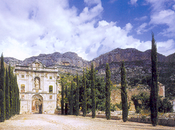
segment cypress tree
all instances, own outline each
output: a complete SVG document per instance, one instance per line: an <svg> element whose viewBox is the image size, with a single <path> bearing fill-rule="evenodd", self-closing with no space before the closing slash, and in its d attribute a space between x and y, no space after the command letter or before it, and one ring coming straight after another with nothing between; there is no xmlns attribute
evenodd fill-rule
<svg viewBox="0 0 175 130"><path fill-rule="evenodd" d="M20 112L20 106L19 93L19 88L17 82L17 75L16 77L15 81L16 79L16 83L17 89L16 87L17 91L16 95L17 93L17 113L15 114L19 114Z"/></svg>
<svg viewBox="0 0 175 130"><path fill-rule="evenodd" d="M154 37L154 34L152 34L152 48L151 53L152 69L152 81L150 95L150 101L151 117L152 125L155 126L158 124L158 80L157 65L157 50Z"/></svg>
<svg viewBox="0 0 175 130"><path fill-rule="evenodd" d="M9 70L8 68L9 72L9 81L10 95L10 117L13 116L13 112L14 114L13 109L13 103L14 105L13 100L14 96L13 83L13 75L10 64L9 66Z"/></svg>
<svg viewBox="0 0 175 130"><path fill-rule="evenodd" d="M91 88L92 102L92 118L95 118L96 114L95 111L96 113L96 105L95 92L95 73L93 63L91 63Z"/></svg>
<svg viewBox="0 0 175 130"><path fill-rule="evenodd" d="M76 94L76 116L80 115L79 114L79 77L77 73L77 81Z"/></svg>
<svg viewBox="0 0 175 130"><path fill-rule="evenodd" d="M110 97L111 93L110 89L111 83L111 78L110 80L111 76L109 65L110 64L106 63L106 86L105 84L106 92L106 105L105 103L106 109L106 117L108 121L111 117L110 116Z"/></svg>
<svg viewBox="0 0 175 130"><path fill-rule="evenodd" d="M66 84L65 93L65 97L66 95L65 100L66 98L65 105L65 115L68 115L68 103L67 98L68 100L67 93L67 86Z"/></svg>
<svg viewBox="0 0 175 130"><path fill-rule="evenodd" d="M15 77L13 73L12 76L12 84L13 82L12 87L13 97L12 101L13 99L13 101L12 111L13 109L12 113L13 111L12 115L14 116L16 113L16 93L15 86L16 88L15 83Z"/></svg>
<svg viewBox="0 0 175 130"><path fill-rule="evenodd" d="M83 98L83 116L85 117L87 113L87 98L86 85L86 76L84 70L83 71L83 87L84 91Z"/></svg>
<svg viewBox="0 0 175 130"><path fill-rule="evenodd" d="M61 114L64 115L64 85L63 78L65 77L61 77L61 89L62 87L61 92L61 97L62 95L61 102Z"/></svg>
<svg viewBox="0 0 175 130"><path fill-rule="evenodd" d="M73 81L71 81L71 85L70 98L70 115L73 115L73 91L74 85Z"/></svg>
<svg viewBox="0 0 175 130"><path fill-rule="evenodd" d="M9 81L9 74L6 68L6 93L5 91L6 99L6 119L9 119L10 117L10 94Z"/></svg>
<svg viewBox="0 0 175 130"><path fill-rule="evenodd" d="M126 71L124 65L124 61L122 62L121 71L121 93L122 107L122 118L125 123L128 119L128 108L127 97L127 93L126 89L127 85L126 80Z"/></svg>
<svg viewBox="0 0 175 130"><path fill-rule="evenodd" d="M4 66L4 62L3 53L1 56L1 62L0 77L0 95L1 93L0 98L1 96L0 103L0 107L1 111L0 114L1 112L0 118L0 122L3 122L6 118L6 110L5 112L6 108L6 105L5 100L6 102L5 97L5 78L4 80L5 76L4 78L5 74L4 76L5 72Z"/></svg>

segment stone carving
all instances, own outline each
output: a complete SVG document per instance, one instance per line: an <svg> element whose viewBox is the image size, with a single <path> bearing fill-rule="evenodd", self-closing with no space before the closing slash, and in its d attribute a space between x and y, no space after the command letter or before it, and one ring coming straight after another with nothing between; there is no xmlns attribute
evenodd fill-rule
<svg viewBox="0 0 175 130"><path fill-rule="evenodd" d="M35 78L34 85L35 83L35 89L40 89L40 83L39 78Z"/></svg>

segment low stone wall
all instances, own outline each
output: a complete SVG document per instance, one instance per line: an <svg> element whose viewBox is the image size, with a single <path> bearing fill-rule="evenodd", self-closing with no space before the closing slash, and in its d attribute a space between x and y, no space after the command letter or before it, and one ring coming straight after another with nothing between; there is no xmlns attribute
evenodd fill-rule
<svg viewBox="0 0 175 130"><path fill-rule="evenodd" d="M117 116L111 116L111 120L120 120L121 118ZM106 118L106 116L104 115L96 115L96 118ZM86 117L92 117L92 115L86 115Z"/></svg>
<svg viewBox="0 0 175 130"><path fill-rule="evenodd" d="M162 118L158 119L158 123L159 125L168 126L175 126L175 119L168 118L166 119L160 119ZM132 117L127 120L133 122L147 123L151 124L151 119L149 118L140 118Z"/></svg>

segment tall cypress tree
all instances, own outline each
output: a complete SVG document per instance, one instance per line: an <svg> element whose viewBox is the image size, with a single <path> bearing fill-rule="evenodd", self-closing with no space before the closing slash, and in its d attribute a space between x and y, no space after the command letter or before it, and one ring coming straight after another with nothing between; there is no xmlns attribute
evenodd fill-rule
<svg viewBox="0 0 175 130"><path fill-rule="evenodd" d="M87 113L87 98L86 85L86 76L84 70L83 71L83 87L84 91L83 98L83 116L85 117Z"/></svg>
<svg viewBox="0 0 175 130"><path fill-rule="evenodd" d="M122 107L122 118L125 123L128 119L128 108L127 95L126 86L127 88L126 77L126 71L124 65L124 61L122 62L121 71L121 93Z"/></svg>
<svg viewBox="0 0 175 130"><path fill-rule="evenodd" d="M150 101L151 117L152 125L155 126L158 124L158 80L157 65L157 50L155 41L154 36L154 34L152 34L152 48L151 53L152 69L152 81L150 95Z"/></svg>
<svg viewBox="0 0 175 130"><path fill-rule="evenodd" d="M73 115L73 91L74 85L73 81L71 81L71 85L70 96L70 115Z"/></svg>
<svg viewBox="0 0 175 130"><path fill-rule="evenodd" d="M19 93L19 88L17 82L17 75L15 81L16 79L16 84L17 88L16 86L17 92L17 113L15 114L19 114L20 112L20 106Z"/></svg>
<svg viewBox="0 0 175 130"><path fill-rule="evenodd" d="M61 97L62 95L61 102L61 114L64 115L64 84L63 79L64 77L62 75L61 80L61 89L62 87L61 92Z"/></svg>
<svg viewBox="0 0 175 130"><path fill-rule="evenodd" d="M92 118L95 118L96 114L96 100L95 97L96 99L95 94L95 72L94 67L92 62L91 65L91 89L92 103Z"/></svg>
<svg viewBox="0 0 175 130"><path fill-rule="evenodd" d="M5 79L4 81L5 76L4 78L5 74L4 62L3 53L1 56L1 62L0 77L0 95L1 93L0 98L1 96L0 103L0 108L1 112L0 113L1 113L0 118L0 122L3 122L6 118L6 110L5 112L6 108L6 105L5 100L6 102L5 97Z"/></svg>
<svg viewBox="0 0 175 130"><path fill-rule="evenodd" d="M10 117L13 116L13 103L14 105L13 100L14 96L13 85L13 75L10 64L9 66L9 70L8 68L9 72L9 81L10 95Z"/></svg>
<svg viewBox="0 0 175 130"><path fill-rule="evenodd" d="M80 115L79 114L79 77L77 73L77 81L76 94L76 116Z"/></svg>
<svg viewBox="0 0 175 130"><path fill-rule="evenodd" d="M111 117L110 116L110 97L111 93L110 89L111 83L111 78L110 80L111 76L109 65L110 64L106 63L106 86L105 84L106 92L106 105L105 103L106 109L106 117L108 121Z"/></svg>
<svg viewBox="0 0 175 130"><path fill-rule="evenodd" d="M9 74L6 68L6 82L5 80L6 84L5 87L6 85L6 93L5 91L6 99L6 119L9 119L10 117L10 94L9 81Z"/></svg>
<svg viewBox="0 0 175 130"><path fill-rule="evenodd" d="M65 115L68 115L68 102L67 98L68 100L67 90L67 86L66 84L65 93L65 100L66 98L65 105Z"/></svg>

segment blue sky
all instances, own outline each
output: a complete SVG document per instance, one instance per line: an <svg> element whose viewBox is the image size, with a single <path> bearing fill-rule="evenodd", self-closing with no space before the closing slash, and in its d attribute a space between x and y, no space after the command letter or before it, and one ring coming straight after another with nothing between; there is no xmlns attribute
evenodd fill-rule
<svg viewBox="0 0 175 130"><path fill-rule="evenodd" d="M175 0L92 0L37 0L27 0L23 1L19 0L0 0L0 52L4 54L5 57L13 57L22 60L31 56L35 56L41 54L46 54L56 52L64 53L69 51L76 52L78 55L87 60L91 60L96 57L117 48L135 48L141 51L144 51L151 48L151 33L154 32L155 37L157 44L158 52L166 56L175 52Z"/></svg>

